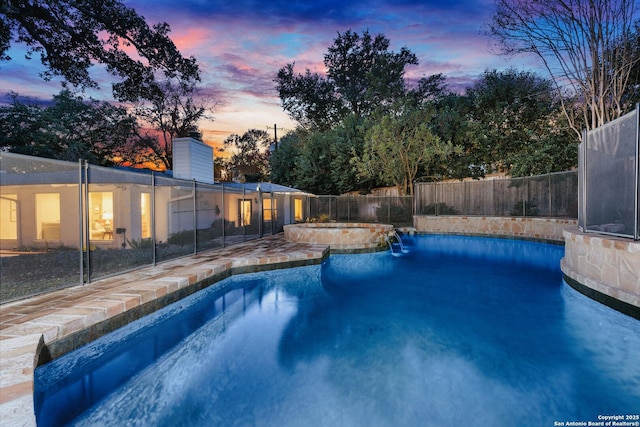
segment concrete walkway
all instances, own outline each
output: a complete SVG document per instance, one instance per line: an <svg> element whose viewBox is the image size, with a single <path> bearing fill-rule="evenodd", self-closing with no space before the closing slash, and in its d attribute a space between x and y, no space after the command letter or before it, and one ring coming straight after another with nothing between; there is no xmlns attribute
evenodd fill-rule
<svg viewBox="0 0 640 427"><path fill-rule="evenodd" d="M0 426L36 426L33 393L34 369L39 361L64 354L112 330L158 309L233 274L319 263L329 252L328 246L286 242L281 234L217 250L209 251L187 258L181 258L95 282L88 285L72 287L0 306Z"/></svg>

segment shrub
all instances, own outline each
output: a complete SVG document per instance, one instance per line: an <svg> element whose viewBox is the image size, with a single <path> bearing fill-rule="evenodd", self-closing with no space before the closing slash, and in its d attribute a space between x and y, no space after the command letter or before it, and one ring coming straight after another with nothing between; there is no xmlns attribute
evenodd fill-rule
<svg viewBox="0 0 640 427"><path fill-rule="evenodd" d="M183 230L185 231L178 232L171 235L168 239L168 243L170 244L183 246L186 245L192 245L194 242L194 235L193 230Z"/></svg>
<svg viewBox="0 0 640 427"><path fill-rule="evenodd" d="M146 239L135 240L135 239L131 240L127 239L127 242L132 249L149 249L153 248L153 244L152 239L148 238Z"/></svg>

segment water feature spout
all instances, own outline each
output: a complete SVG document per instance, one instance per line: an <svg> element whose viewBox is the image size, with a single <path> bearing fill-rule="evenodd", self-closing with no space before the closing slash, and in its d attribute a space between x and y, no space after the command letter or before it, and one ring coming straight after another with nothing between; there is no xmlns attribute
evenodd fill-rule
<svg viewBox="0 0 640 427"><path fill-rule="evenodd" d="M402 253L408 253L409 251L410 250L406 249L403 243L401 236L394 230L394 235L397 240L400 247Z"/></svg>
<svg viewBox="0 0 640 427"><path fill-rule="evenodd" d="M385 239L390 249L391 255L398 257L408 253L410 251L405 248L401 238L399 234L394 230L385 235ZM391 240L396 240L399 250L394 250L394 242Z"/></svg>

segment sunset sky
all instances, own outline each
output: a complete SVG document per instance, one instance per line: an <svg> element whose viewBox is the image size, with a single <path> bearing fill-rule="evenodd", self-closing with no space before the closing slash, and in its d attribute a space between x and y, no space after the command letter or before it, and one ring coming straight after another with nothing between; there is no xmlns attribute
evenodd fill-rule
<svg viewBox="0 0 640 427"><path fill-rule="evenodd" d="M202 72L202 92L218 104L214 120L200 123L205 142L218 147L231 133L241 134L252 128L268 130L272 135L274 123L279 128L278 137L295 126L282 109L273 81L279 69L294 61L297 73L307 70L324 72L323 56L338 34L350 30L361 34L367 29L372 35L383 33L391 42L391 50L396 51L405 46L417 55L420 65L408 67L406 77L411 81L437 73L444 73L451 88L461 91L470 84L486 69L534 69L538 66L532 57L503 58L491 52L489 38L483 34L483 26L489 22L494 9L494 0L399 0L368 0L356 1L334 0L290 0L286 1L224 0L125 0L126 5L133 8L151 24L164 21L172 26L170 35L184 56L195 56ZM61 89L59 81L44 82L38 77L42 67L37 56L32 60L25 60L19 45L14 45L10 51L13 61L0 63L0 101L10 90L26 96L48 100ZM92 74L101 84L101 91L87 94L97 99L112 100L109 75Z"/></svg>

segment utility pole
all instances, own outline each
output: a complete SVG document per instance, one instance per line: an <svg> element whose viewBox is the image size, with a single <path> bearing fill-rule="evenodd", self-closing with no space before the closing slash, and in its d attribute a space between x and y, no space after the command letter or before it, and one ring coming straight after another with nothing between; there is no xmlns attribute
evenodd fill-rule
<svg viewBox="0 0 640 427"><path fill-rule="evenodd" d="M275 147L275 151L277 151L278 144L277 131L277 124L274 123L274 137Z"/></svg>
<svg viewBox="0 0 640 427"><path fill-rule="evenodd" d="M277 129L277 124L274 124L273 131L274 129L274 139L275 147L274 151L277 151L278 146ZM270 129L268 126L267 129Z"/></svg>

